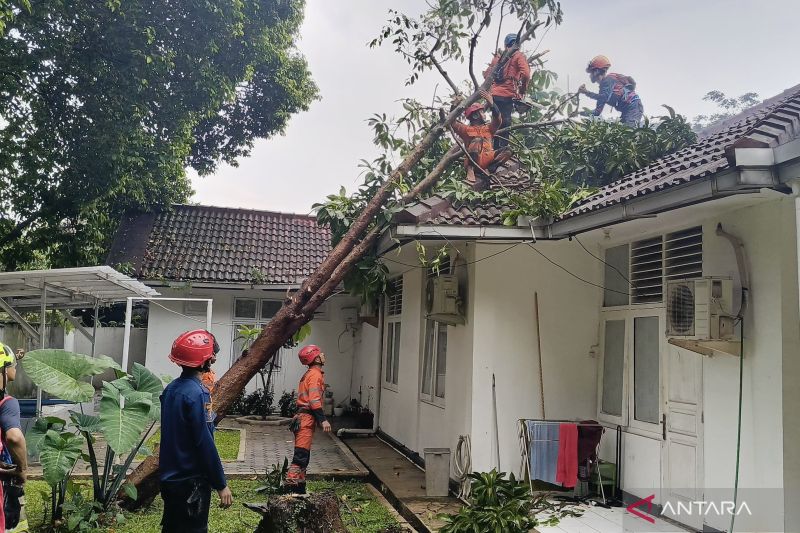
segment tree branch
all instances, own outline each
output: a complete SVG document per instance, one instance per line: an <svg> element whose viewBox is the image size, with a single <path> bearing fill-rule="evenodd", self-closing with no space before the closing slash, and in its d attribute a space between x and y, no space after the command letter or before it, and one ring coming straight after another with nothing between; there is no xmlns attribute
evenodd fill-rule
<svg viewBox="0 0 800 533"><path fill-rule="evenodd" d="M461 95L461 92L445 70L443 68L437 59L431 54L430 59L433 64L451 88L456 95Z"/></svg>
<svg viewBox="0 0 800 533"><path fill-rule="evenodd" d="M478 29L473 35L470 42L469 65L469 74L474 86L476 90L480 86L474 73L474 53L480 34L485 27L487 27L490 22L491 18L490 18L494 3L494 0L490 0Z"/></svg>
<svg viewBox="0 0 800 533"><path fill-rule="evenodd" d="M498 135L500 133L509 132L521 129L531 129L547 127L556 125L568 122L572 122L572 118L567 118L565 119L561 119L531 123L523 123L517 124L503 128L497 131Z"/></svg>

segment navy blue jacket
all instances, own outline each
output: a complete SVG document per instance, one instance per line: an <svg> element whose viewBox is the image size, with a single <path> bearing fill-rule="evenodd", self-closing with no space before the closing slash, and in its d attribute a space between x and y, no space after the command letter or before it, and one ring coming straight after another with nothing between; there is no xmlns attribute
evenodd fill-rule
<svg viewBox="0 0 800 533"><path fill-rule="evenodd" d="M179 481L195 478L206 478L214 490L222 490L226 485L223 467L213 437L213 427L214 415L211 409L211 401L209 392L201 383L198 375L190 376L185 373L170 383L164 390L161 397L161 437L159 461L160 482Z"/></svg>
<svg viewBox="0 0 800 533"><path fill-rule="evenodd" d="M609 72L599 83L599 93L593 93L588 90L585 94L598 102L593 114L598 117L602 112L605 105L609 104L617 110L622 111L633 105L638 105L639 97L636 93L634 88L628 83L632 80L626 76Z"/></svg>

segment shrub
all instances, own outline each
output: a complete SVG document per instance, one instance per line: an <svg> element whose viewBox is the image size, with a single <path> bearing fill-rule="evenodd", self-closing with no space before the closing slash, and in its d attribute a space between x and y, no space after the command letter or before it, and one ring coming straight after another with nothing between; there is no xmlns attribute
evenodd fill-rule
<svg viewBox="0 0 800 533"><path fill-rule="evenodd" d="M293 417L297 412L296 396L294 391L290 392L284 391L278 403L279 403L280 413L282 417Z"/></svg>

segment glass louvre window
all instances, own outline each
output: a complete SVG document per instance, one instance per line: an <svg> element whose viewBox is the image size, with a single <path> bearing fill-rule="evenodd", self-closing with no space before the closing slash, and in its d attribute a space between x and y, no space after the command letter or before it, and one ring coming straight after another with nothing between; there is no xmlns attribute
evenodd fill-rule
<svg viewBox="0 0 800 533"><path fill-rule="evenodd" d="M385 368L384 377L386 384L395 386L398 385L401 332L401 321L403 297L403 289L402 276L389 281L390 289L385 299L385 322L386 320L384 364Z"/></svg>
<svg viewBox="0 0 800 533"><path fill-rule="evenodd" d="M637 304L642 303L657 303L663 301L663 241L661 236L655 238L639 241L633 244L631 250L631 303Z"/></svg>
<svg viewBox="0 0 800 533"><path fill-rule="evenodd" d="M282 302L278 300L261 300L261 319L266 320L271 318L279 311L282 306Z"/></svg>

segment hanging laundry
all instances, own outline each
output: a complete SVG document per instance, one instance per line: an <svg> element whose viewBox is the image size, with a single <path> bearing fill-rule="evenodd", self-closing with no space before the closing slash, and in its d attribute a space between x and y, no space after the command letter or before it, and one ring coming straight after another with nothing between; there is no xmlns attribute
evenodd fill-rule
<svg viewBox="0 0 800 533"><path fill-rule="evenodd" d="M527 420L527 430L530 441L530 472L532 478L556 485L556 468L559 450L559 425L551 422Z"/></svg>
<svg viewBox="0 0 800 533"><path fill-rule="evenodd" d="M578 429L576 424L565 424L559 424L559 443L557 464L556 481L568 488L574 488L577 482L578 464Z"/></svg>

